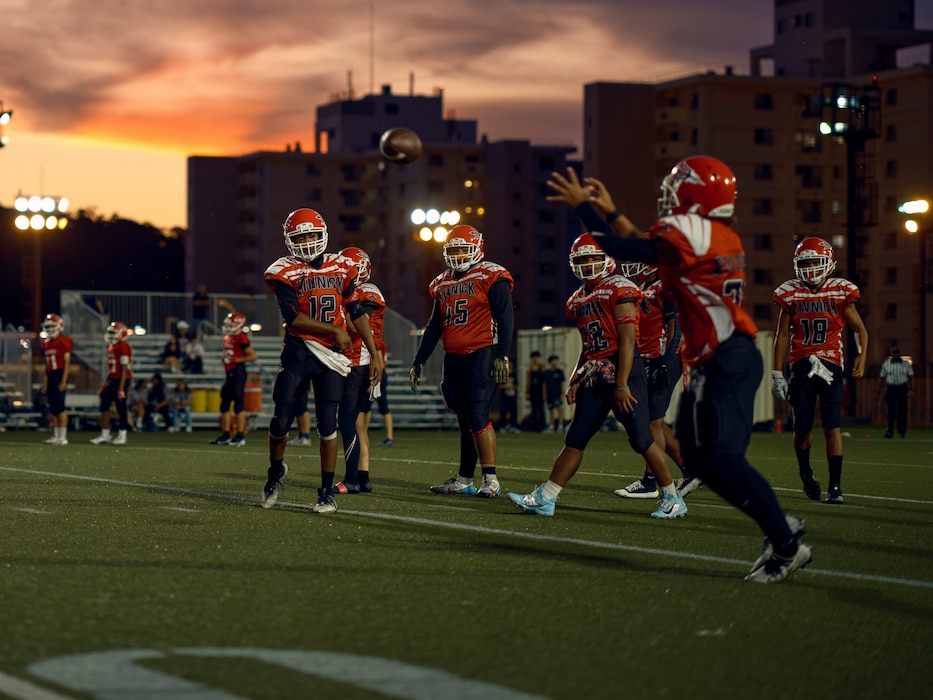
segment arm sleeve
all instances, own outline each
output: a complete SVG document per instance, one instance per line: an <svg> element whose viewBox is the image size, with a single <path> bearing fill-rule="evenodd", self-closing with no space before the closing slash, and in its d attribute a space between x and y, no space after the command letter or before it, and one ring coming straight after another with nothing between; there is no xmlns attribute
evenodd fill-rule
<svg viewBox="0 0 933 700"><path fill-rule="evenodd" d="M282 315L283 319L287 325L291 325L299 314L298 298L294 289L278 281L274 281L274 293Z"/></svg>
<svg viewBox="0 0 933 700"><path fill-rule="evenodd" d="M623 238L618 236L590 202L585 202L577 207L575 211L585 227L605 252L615 258L625 261L642 262L650 264L658 264L658 259L655 241L651 239L641 238Z"/></svg>
<svg viewBox="0 0 933 700"><path fill-rule="evenodd" d="M503 358L507 356L511 347L512 337L514 330L514 311L509 283L502 279L492 285L488 295L491 311L497 325L498 339L498 345L496 349L496 357Z"/></svg>
<svg viewBox="0 0 933 700"><path fill-rule="evenodd" d="M346 303L345 307L349 315L351 320L355 320L366 314L366 311L357 298Z"/></svg>
<svg viewBox="0 0 933 700"><path fill-rule="evenodd" d="M665 305L664 312L665 318L669 318L668 313L673 316L674 323L674 327L672 335L668 340L665 355L666 359L675 356L681 342L682 334L678 316L672 304L669 311L667 303Z"/></svg>
<svg viewBox="0 0 933 700"><path fill-rule="evenodd" d="M435 299L431 314L426 325L414 360L414 364L424 365L432 353L437 343L440 339L442 335L441 314L438 303Z"/></svg>

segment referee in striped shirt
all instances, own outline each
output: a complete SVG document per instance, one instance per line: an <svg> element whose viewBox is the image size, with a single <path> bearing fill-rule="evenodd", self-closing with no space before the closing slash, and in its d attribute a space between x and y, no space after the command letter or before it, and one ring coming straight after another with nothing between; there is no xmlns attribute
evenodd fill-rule
<svg viewBox="0 0 933 700"><path fill-rule="evenodd" d="M897 431L901 438L906 438L908 407L908 398L913 390L912 383L914 375L910 361L902 359L898 345L892 345L889 358L883 362L879 375L880 382L877 396L881 397L883 390L887 409L888 427L884 438L892 438L896 423Z"/></svg>

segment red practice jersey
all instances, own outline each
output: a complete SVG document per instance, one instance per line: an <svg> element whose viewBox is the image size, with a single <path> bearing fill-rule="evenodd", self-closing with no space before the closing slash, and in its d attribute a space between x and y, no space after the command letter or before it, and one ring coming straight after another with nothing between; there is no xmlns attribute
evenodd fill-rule
<svg viewBox="0 0 933 700"><path fill-rule="evenodd" d="M515 284L511 275L503 266L485 260L476 264L458 278L452 270L447 270L435 278L429 285L429 295L437 302L442 313L443 335L443 345L445 352L464 355L498 343L497 327L492 315L488 297L489 289L500 280L506 280L511 290Z"/></svg>
<svg viewBox="0 0 933 700"><path fill-rule="evenodd" d="M283 283L293 289L297 295L300 312L318 321L336 326L346 332L348 328L344 305L358 298L355 284L358 272L355 263L348 258L337 254L325 253L320 267L314 267L296 258L288 256L280 258L267 268L264 274L265 283L274 291L275 283ZM289 327L288 332L293 335L316 342L330 349L335 344L332 334L317 334L301 332Z"/></svg>
<svg viewBox="0 0 933 700"><path fill-rule="evenodd" d="M609 275L598 280L591 286L583 285L572 294L565 306L565 314L575 322L581 335L584 359L589 360L608 358L614 361L618 357L619 345L619 337L615 315L615 307L622 303L632 303L637 307L642 298L642 291L628 279L620 275ZM636 338L638 333L636 324Z"/></svg>
<svg viewBox="0 0 933 700"><path fill-rule="evenodd" d="M385 342L382 340L386 303L381 291L376 285L368 282L361 285L358 290L359 301L370 316L370 327L377 349L384 352ZM353 366L365 365L370 363L370 354L361 337L352 328L351 337L352 345L348 355Z"/></svg>
<svg viewBox="0 0 933 700"><path fill-rule="evenodd" d="M244 357L247 349L251 346L249 332L245 330L233 335L225 335L223 339L223 345L222 360L225 372L229 372L236 368L238 364L237 359Z"/></svg>
<svg viewBox="0 0 933 700"><path fill-rule="evenodd" d="M662 285L659 279L641 289L643 297L638 306L638 346L641 357L645 359L657 358L664 354L666 347L667 336L664 318L664 303L662 295Z"/></svg>
<svg viewBox="0 0 933 700"><path fill-rule="evenodd" d="M45 338L42 342L42 348L46 363L46 372L50 373L63 368L64 366L65 355L72 352L74 344L70 337L64 335L60 335L56 338Z"/></svg>
<svg viewBox="0 0 933 700"><path fill-rule="evenodd" d="M739 236L725 223L690 214L662 218L653 225L647 235L660 238L677 248L681 259L677 266L659 265L659 273L665 293L669 294L677 306L684 344L683 354L687 363L696 364L709 358L721 344L737 332L754 339L758 329L743 307L746 278L745 269L745 254Z"/></svg>
<svg viewBox="0 0 933 700"><path fill-rule="evenodd" d="M108 346L107 353L108 375L108 379L119 379L121 375L122 367L126 365L126 380L132 379L132 372L130 367L132 355L132 350L129 344L125 341L119 341Z"/></svg>
<svg viewBox="0 0 933 700"><path fill-rule="evenodd" d="M815 355L840 367L844 367L843 341L846 322L844 316L845 310L860 299L860 292L854 284L842 278L828 278L818 290L814 291L803 282L797 279L788 280L774 291L773 300L790 319L790 361L791 365L811 355Z"/></svg>

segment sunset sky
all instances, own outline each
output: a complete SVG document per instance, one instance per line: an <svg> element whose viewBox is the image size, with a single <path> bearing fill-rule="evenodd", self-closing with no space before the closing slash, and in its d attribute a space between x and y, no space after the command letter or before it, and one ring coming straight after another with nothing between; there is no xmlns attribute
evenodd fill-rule
<svg viewBox="0 0 933 700"><path fill-rule="evenodd" d="M655 0L376 0L0 0L0 101L15 113L5 131L11 142L0 153L0 205L11 207L17 193L67 196L75 206L165 227L186 225L186 155L236 155L262 149L280 149L296 140L311 148L316 106L347 90L349 71L357 97L391 83L394 93L407 93L412 72L417 95L445 87L445 109L477 122L489 139L523 138L550 143L581 143L583 84L597 80L654 81L685 69L730 64L739 72L747 71L749 48L772 43L773 0ZM933 27L933 1L917 0L917 28ZM371 52L370 9L375 19Z"/></svg>

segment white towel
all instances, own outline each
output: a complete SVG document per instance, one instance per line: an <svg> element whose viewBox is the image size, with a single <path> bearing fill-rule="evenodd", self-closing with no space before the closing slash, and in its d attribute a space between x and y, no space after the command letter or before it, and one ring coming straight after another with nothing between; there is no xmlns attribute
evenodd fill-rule
<svg viewBox="0 0 933 700"><path fill-rule="evenodd" d="M349 375L351 370L351 364L350 359L343 354L331 350L316 342L304 338L304 342L309 351L325 365L345 377Z"/></svg>

